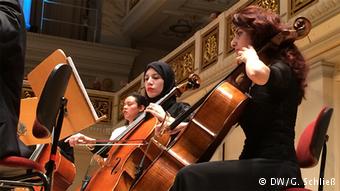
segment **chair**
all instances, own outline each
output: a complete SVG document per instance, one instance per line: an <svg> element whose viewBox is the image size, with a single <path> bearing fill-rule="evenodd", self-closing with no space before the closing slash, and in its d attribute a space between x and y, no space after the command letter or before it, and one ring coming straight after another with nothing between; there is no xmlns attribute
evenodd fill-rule
<svg viewBox="0 0 340 191"><path fill-rule="evenodd" d="M6 157L0 161L0 166L3 172L14 172L16 173L8 173L0 174L0 188L7 188L24 187L32 189L36 186L43 187L45 191L51 190L51 186L53 170L56 161L54 161L57 149L57 145L59 138L67 101L64 95L72 70L70 66L65 64L57 64L50 74L46 82L38 103L35 122L33 128L33 134L38 138L45 138L53 134L51 150L49 158L50 159L45 166L34 161L20 156L10 156Z"/></svg>
<svg viewBox="0 0 340 191"><path fill-rule="evenodd" d="M333 108L328 107L324 107L320 112L316 119L309 124L305 129L301 135L296 149L297 158L300 168L309 168L313 167L317 165L320 158L321 150L322 150L321 162L320 169L319 180L324 178L324 173L325 165L327 150L327 146L326 142L328 141L328 137L327 132L331 117L333 112ZM311 190L303 188L289 188L284 191L311 191ZM318 191L323 191L323 184L319 183Z"/></svg>

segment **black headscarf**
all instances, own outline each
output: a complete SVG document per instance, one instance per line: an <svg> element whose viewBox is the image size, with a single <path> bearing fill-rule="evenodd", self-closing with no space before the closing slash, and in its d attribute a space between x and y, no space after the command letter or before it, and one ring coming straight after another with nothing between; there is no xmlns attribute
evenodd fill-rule
<svg viewBox="0 0 340 191"><path fill-rule="evenodd" d="M163 89L160 95L159 95L154 98L149 98L145 91L145 95L149 101L154 103L156 102L165 95L170 92L171 89L176 86L175 80L175 76L174 72L169 64L164 63L166 62L158 61L154 61L156 62L152 62L147 65L144 71L144 77L146 73L146 72L149 68L153 68L162 78L164 80L164 84ZM170 102L172 103L177 100L176 99L175 96L172 98L168 100L170 101L167 101L166 105L170 104ZM165 105L163 105L163 108L166 109Z"/></svg>

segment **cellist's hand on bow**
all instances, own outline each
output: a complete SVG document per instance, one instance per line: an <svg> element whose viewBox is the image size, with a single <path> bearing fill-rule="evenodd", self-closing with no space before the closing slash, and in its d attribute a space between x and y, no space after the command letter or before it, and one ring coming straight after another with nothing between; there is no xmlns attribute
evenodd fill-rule
<svg viewBox="0 0 340 191"><path fill-rule="evenodd" d="M96 143L96 139L94 139L90 137L84 135L80 133L78 133L76 134L71 136L66 139L65 142L67 142L73 147L79 144L92 144Z"/></svg>

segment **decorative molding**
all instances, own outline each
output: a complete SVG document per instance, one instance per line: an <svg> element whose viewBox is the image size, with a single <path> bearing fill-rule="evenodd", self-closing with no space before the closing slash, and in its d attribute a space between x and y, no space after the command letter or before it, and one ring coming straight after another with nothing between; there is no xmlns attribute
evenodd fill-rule
<svg viewBox="0 0 340 191"><path fill-rule="evenodd" d="M309 6L302 10L298 15L293 15L295 16L290 19L295 19L295 17L302 15L309 19L312 22L313 26L314 27L319 24L333 16L339 14L340 10L340 0L323 0L321 1L316 1L318 2L312 4L312 6Z"/></svg>
<svg viewBox="0 0 340 191"><path fill-rule="evenodd" d="M215 64L217 61L218 53L219 41L218 43L219 36L218 27L216 27L214 28L204 36L202 38L202 61L201 70L202 70L213 64Z"/></svg>
<svg viewBox="0 0 340 191"><path fill-rule="evenodd" d="M293 17L294 16L298 13L306 9L310 6L318 2L318 0L289 0L288 3L289 1L288 11L289 17Z"/></svg>
<svg viewBox="0 0 340 191"><path fill-rule="evenodd" d="M112 124L112 107L113 97L109 97L101 95L95 95L89 94L90 99L93 106L99 118L100 117L106 115L106 119L102 120L101 123Z"/></svg>
<svg viewBox="0 0 340 191"><path fill-rule="evenodd" d="M187 46L187 48L183 49L183 51L171 58L167 61L165 62L171 65L171 66L175 73L177 83L180 83L186 79L187 79L188 76L193 73L194 69L195 54L194 43L193 41L192 43Z"/></svg>
<svg viewBox="0 0 340 191"><path fill-rule="evenodd" d="M250 4L255 4L266 9L270 9L276 13L279 13L280 9L280 4L279 0L252 0L254 1Z"/></svg>

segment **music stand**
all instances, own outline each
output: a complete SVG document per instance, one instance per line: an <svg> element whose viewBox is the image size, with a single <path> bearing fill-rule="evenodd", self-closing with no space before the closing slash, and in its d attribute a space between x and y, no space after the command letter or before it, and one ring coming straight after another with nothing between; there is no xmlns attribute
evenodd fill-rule
<svg viewBox="0 0 340 191"><path fill-rule="evenodd" d="M50 186L51 186L53 170L55 165L55 161L58 143L63 122L64 116L66 109L67 100L64 96L65 92L72 70L70 66L66 64L57 64L49 76L44 87L39 100L36 113L36 117L33 128L33 135L38 138L46 138L52 134L52 142L50 158L45 167L47 173L45 173L49 180Z"/></svg>
<svg viewBox="0 0 340 191"><path fill-rule="evenodd" d="M35 98L27 98L21 100L20 121L23 125L23 127L19 137L24 144L29 145L44 144L53 142L50 138L43 138L37 139L33 134L32 128L34 124L34 120L36 116L36 109L44 87L51 72L58 63L65 63L73 69L65 91L65 96L68 100L68 111L64 119L59 139L63 139L92 125L100 121L106 117L104 116L98 117L98 116L92 104L71 57L66 57L65 53L62 50L58 49L51 54L46 58L27 75L28 81L37 97Z"/></svg>

